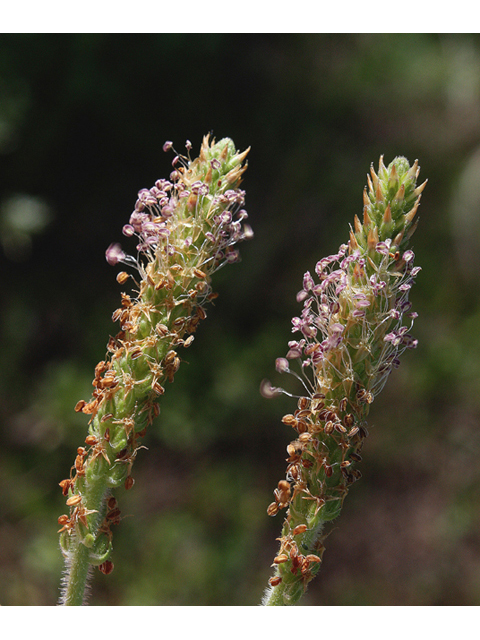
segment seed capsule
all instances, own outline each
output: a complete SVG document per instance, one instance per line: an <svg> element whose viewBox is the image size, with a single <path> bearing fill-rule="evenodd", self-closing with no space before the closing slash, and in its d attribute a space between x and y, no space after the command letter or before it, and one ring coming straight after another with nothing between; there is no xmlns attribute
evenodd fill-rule
<svg viewBox="0 0 480 640"><path fill-rule="evenodd" d="M278 513L279 509L279 508L276 502L272 502L267 509L267 515L272 516L274 516Z"/></svg>
<svg viewBox="0 0 480 640"><path fill-rule="evenodd" d="M303 418L308 417L312 414L311 413L308 409L303 409L295 412L296 417L299 418Z"/></svg>
<svg viewBox="0 0 480 640"><path fill-rule="evenodd" d="M316 563L321 562L321 558L314 554L310 554L306 556L305 561L306 559L309 563L314 562Z"/></svg>
<svg viewBox="0 0 480 640"><path fill-rule="evenodd" d="M159 381L154 381L152 384L152 390L159 395L163 395L165 392L165 391L164 387L157 382Z"/></svg>
<svg viewBox="0 0 480 640"><path fill-rule="evenodd" d="M194 336L192 335L186 339L184 343L184 347L187 348L191 345L194 340Z"/></svg>
<svg viewBox="0 0 480 640"><path fill-rule="evenodd" d="M288 556L284 554L281 554L274 558L274 563L276 564L280 564L288 561Z"/></svg>
<svg viewBox="0 0 480 640"><path fill-rule="evenodd" d="M113 572L114 567L114 563L108 560L98 566L98 568L103 574L108 575Z"/></svg>
<svg viewBox="0 0 480 640"><path fill-rule="evenodd" d="M327 416L330 412L328 409L324 408L322 408L319 412L318 416L319 420L327 420Z"/></svg>
<svg viewBox="0 0 480 640"><path fill-rule="evenodd" d="M294 536L304 533L307 529L307 525L305 524L299 524L301 525L297 525L292 532L293 537Z"/></svg>
<svg viewBox="0 0 480 640"><path fill-rule="evenodd" d="M169 332L169 330L167 326L163 324L159 323L155 326L155 331L162 337L166 336Z"/></svg>
<svg viewBox="0 0 480 640"><path fill-rule="evenodd" d="M119 274L118 272L116 279L119 284L124 284L130 276L129 275L127 272L120 272Z"/></svg>
<svg viewBox="0 0 480 640"><path fill-rule="evenodd" d="M295 441L294 441L287 446L287 451L288 455L292 458L298 457L302 454L303 448L300 443L301 442Z"/></svg>
<svg viewBox="0 0 480 640"><path fill-rule="evenodd" d="M362 425L359 429L359 434L361 438L365 438L368 437L368 430L365 425Z"/></svg>
<svg viewBox="0 0 480 640"><path fill-rule="evenodd" d="M274 492L275 500L277 504L280 509L287 507L290 500L291 493L289 481L283 480L279 481L277 489L276 488Z"/></svg>
<svg viewBox="0 0 480 640"><path fill-rule="evenodd" d="M374 399L374 398L373 394L365 389L360 389L356 394L358 401L365 404L369 404L373 403Z"/></svg>
<svg viewBox="0 0 480 640"><path fill-rule="evenodd" d="M175 359L177 355L176 351L172 350L171 350L169 351L168 351L164 359L165 366L173 362Z"/></svg>
<svg viewBox="0 0 480 640"><path fill-rule="evenodd" d="M113 322L117 322L120 318L123 313L124 310L120 308L114 311L112 315L112 320Z"/></svg>
<svg viewBox="0 0 480 640"><path fill-rule="evenodd" d="M72 480L68 479L67 479L60 481L59 485L62 489L62 492L65 497L68 495L69 488L72 486Z"/></svg>
<svg viewBox="0 0 480 640"><path fill-rule="evenodd" d="M352 414L346 414L343 420L344 425L348 428L353 426L354 422L354 418Z"/></svg>
<svg viewBox="0 0 480 640"><path fill-rule="evenodd" d="M324 428L325 434L330 435L332 432L333 434L334 426L333 422L329 420L330 421L327 421Z"/></svg>
<svg viewBox="0 0 480 640"><path fill-rule="evenodd" d="M303 443L309 442L312 438L312 436L311 434L307 432L304 432L300 434L299 439L300 442Z"/></svg>
<svg viewBox="0 0 480 640"><path fill-rule="evenodd" d="M117 521L116 524L118 524L120 520L120 516L121 512L120 509L116 508L111 511L107 514L107 519L111 521Z"/></svg>
<svg viewBox="0 0 480 640"><path fill-rule="evenodd" d="M309 403L309 399L305 397L301 397L298 401L298 407L300 410L304 410L308 407Z"/></svg>
<svg viewBox="0 0 480 640"><path fill-rule="evenodd" d="M206 317L206 312L204 308L200 306L198 306L196 312L198 317L202 320L204 320Z"/></svg>

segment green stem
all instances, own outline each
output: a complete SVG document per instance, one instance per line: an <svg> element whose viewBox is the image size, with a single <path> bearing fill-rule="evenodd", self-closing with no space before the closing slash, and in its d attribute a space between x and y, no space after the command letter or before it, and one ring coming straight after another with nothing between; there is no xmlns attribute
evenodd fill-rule
<svg viewBox="0 0 480 640"><path fill-rule="evenodd" d="M94 513L87 517L89 525L87 534L81 538L80 531L85 529L82 524L77 524L76 531L69 540L69 548L66 557L66 571L61 599L61 603L65 606L81 606L85 600L85 593L92 564L94 549L87 546L84 542L90 543L93 547L98 534L98 529L104 517L105 505L105 500L110 491L107 485L107 474L96 478L95 482L88 483L84 497L85 502Z"/></svg>
<svg viewBox="0 0 480 640"><path fill-rule="evenodd" d="M285 589L285 584L281 583L275 587L272 587L270 591L266 594L262 604L265 606L283 606L287 604L284 599Z"/></svg>
<svg viewBox="0 0 480 640"><path fill-rule="evenodd" d="M84 597L88 576L90 570L89 553L89 549L82 543L78 542L70 560L67 561L68 569L68 573L66 577L66 586L65 591L62 597L63 604L66 606L81 606L84 601Z"/></svg>
<svg viewBox="0 0 480 640"><path fill-rule="evenodd" d="M270 587L265 594L262 603L263 606L288 606L295 605L300 599L304 593L305 589L301 583L297 582L287 582L283 581L275 587Z"/></svg>

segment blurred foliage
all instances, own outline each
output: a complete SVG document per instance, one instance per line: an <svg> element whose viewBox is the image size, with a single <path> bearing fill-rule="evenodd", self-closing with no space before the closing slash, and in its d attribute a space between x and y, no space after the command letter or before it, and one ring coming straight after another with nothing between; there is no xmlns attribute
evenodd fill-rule
<svg viewBox="0 0 480 640"><path fill-rule="evenodd" d="M117 494L124 519L114 532L114 573L109 576L94 574L92 605L258 605L276 548L282 520L265 515L272 492L285 470L286 446L294 434L279 419L293 407L288 397L266 402L257 391L262 377L286 385L274 371L274 359L285 354L303 273L348 238L348 225L362 209L362 192L370 163L403 155L418 160L429 183L422 200L414 250L422 269L411 297L419 316L414 329L420 348L408 354L372 407L370 436L364 449L363 480L353 487L327 547L321 571L303 601L303 605L472 605L480 603L480 314L479 296L480 214L480 36L472 35L401 34L397 35L4 35L0 36L0 239L1 245L0 460L0 605L54 605L63 565L58 546L56 518L66 510L58 482L65 477L86 434L86 419L72 410L77 400L90 397L94 366L103 356L121 290L103 256L106 247L120 236L140 189L169 174L171 157L162 153L162 143L169 138L180 152L188 137L197 151L204 133L232 137L238 148L252 147L244 186L255 239L241 247L243 261L218 272L214 285L221 294L202 325L179 373L162 400L162 411L134 465L135 488Z"/></svg>

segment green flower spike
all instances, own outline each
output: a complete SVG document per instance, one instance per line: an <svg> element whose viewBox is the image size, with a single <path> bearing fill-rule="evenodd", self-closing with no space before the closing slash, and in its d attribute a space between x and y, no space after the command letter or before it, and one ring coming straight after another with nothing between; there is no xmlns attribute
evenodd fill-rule
<svg viewBox="0 0 480 640"><path fill-rule="evenodd" d="M320 568L326 535L324 525L338 517L349 488L362 475L356 466L361 460L360 452L368 432L366 422L371 403L384 386L392 369L398 367L400 354L406 349L417 347L417 341L409 334L417 314L410 311L409 291L420 268L413 266L414 254L407 246L418 222L414 220L425 183L416 188L419 169L417 161L411 168L406 158L398 157L386 168L380 158L378 174L372 168L364 194L363 223L356 215L349 243L341 246L338 253L320 260L315 267L318 282L308 271L304 276L302 289L297 295L297 301L305 303L301 316L292 319L293 331L301 334L300 340L290 341L287 355L276 360L276 369L281 373L292 373L301 381L303 390L295 412L284 416L282 421L296 430L296 438L288 447L286 478L279 483L267 512L271 517L287 507L279 549L274 561L275 571L263 600L263 605L292 605L298 602L308 585ZM264 396L271 397L286 392L264 380L260 389ZM291 360L299 360L301 375L289 369Z"/></svg>
<svg viewBox="0 0 480 640"><path fill-rule="evenodd" d="M170 180L158 180L152 188L141 190L128 224L123 227L124 236L137 238L137 258L127 255L118 244L111 245L105 255L110 265L120 263L136 268L140 277L136 298L123 292L121 305L113 314L113 320L120 322L120 332L108 342L106 359L96 365L93 396L89 402L79 401L74 410L90 416L88 435L84 445L77 449L77 455L69 477L60 483L70 512L59 517L61 549L66 560L66 572L61 603L67 605L82 605L90 566L97 566L105 575L113 571L111 526L120 522L120 511L110 491L122 485L129 490L133 485L132 466L147 428L159 413L158 397L164 393L166 381L172 382L181 362L180 348L190 347L199 322L206 317L205 305L216 296L211 287L211 275L222 266L240 259L234 244L253 235L249 226L242 224L248 213L242 208L245 194L239 187L246 165L244 161L249 149L238 154L231 139L210 142L207 135L202 142L199 157L192 161L189 157L176 155ZM123 270L116 279L122 285L131 277ZM173 146L168 141L164 146L165 152ZM192 145L187 141L188 153Z"/></svg>

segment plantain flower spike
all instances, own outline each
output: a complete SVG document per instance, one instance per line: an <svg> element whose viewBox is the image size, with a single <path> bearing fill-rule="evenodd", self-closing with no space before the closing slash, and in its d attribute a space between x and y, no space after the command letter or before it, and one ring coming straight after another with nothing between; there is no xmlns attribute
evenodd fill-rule
<svg viewBox="0 0 480 640"><path fill-rule="evenodd" d="M127 490L133 487L132 467L147 428L159 413L158 398L165 393L166 383L173 381L181 362L181 350L190 346L199 322L206 317L205 305L216 297L211 286L211 275L225 264L236 262L240 258L235 244L253 236L250 227L243 222L247 217L244 206L245 193L239 187L247 165L244 161L249 149L238 154L231 139L226 138L216 143L205 136L198 157L192 161L189 155L191 144L187 141L187 156L176 154L170 179L159 179L151 189L141 189L128 223L122 229L128 239L136 238L136 257L128 255L117 242L107 249L106 258L110 265L124 265L137 271L135 278L126 271L117 274L117 281L124 285L131 277L137 288L136 295L121 293L121 305L111 318L120 325L120 332L108 341L106 358L95 366L93 397L87 402L81 399L74 409L89 416L88 435L83 446L79 447L69 477L60 483L69 511L59 518L61 549L66 560L66 572L61 603L67 605L83 604L86 581L93 565L107 575L113 570L111 526L120 523L120 509L111 491L123 485ZM172 142L166 142L163 151L172 149Z"/></svg>
<svg viewBox="0 0 480 640"><path fill-rule="evenodd" d="M276 371L294 374L302 383L302 395L294 412L283 417L282 422L295 430L295 440L288 445L286 477L279 482L266 513L273 516L283 509L287 509L278 551L273 564L275 570L263 599L263 605L295 605L320 568L326 535L324 525L338 517L349 488L362 475L356 467L361 460L360 452L368 432L366 420L372 403L384 386L391 371L399 365L399 357L405 349L416 348L417 342L410 333L416 314L410 310L409 292L420 267L414 267L414 252L407 247L417 224L416 214L425 183L416 187L419 169L417 160L411 168L406 158L398 157L386 168L381 157L377 174L371 167L363 197L363 220L355 217L348 244L341 245L337 253L320 260L315 267L316 278L308 271L296 300L303 303L303 312L292 320L292 332L300 334L300 338L289 342L286 357L277 359ZM261 389L266 398L277 394L282 390L263 380ZM301 374L291 370L291 361L298 361Z"/></svg>

